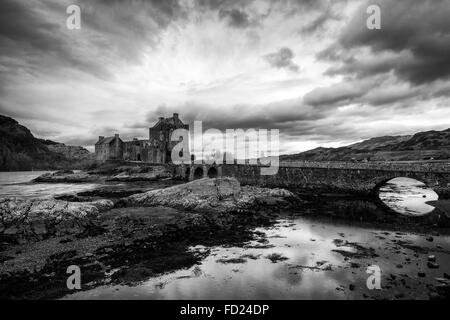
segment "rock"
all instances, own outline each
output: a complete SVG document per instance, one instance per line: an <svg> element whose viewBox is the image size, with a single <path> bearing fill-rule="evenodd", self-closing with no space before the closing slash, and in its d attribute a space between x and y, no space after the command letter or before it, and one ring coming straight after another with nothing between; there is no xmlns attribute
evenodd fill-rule
<svg viewBox="0 0 450 320"><path fill-rule="evenodd" d="M138 166L136 167L120 167L116 169L119 173L110 178L107 179L107 181L119 181L123 182L144 181L155 181L159 179L170 178L172 177L172 173L168 171L166 167L162 166L140 167Z"/></svg>
<svg viewBox="0 0 450 320"><path fill-rule="evenodd" d="M119 181L124 182L143 181L155 181L157 180L157 176L152 173L145 173L129 174L124 172L107 179L107 181Z"/></svg>
<svg viewBox="0 0 450 320"><path fill-rule="evenodd" d="M430 236L425 239L430 242L431 242L435 239L431 236Z"/></svg>
<svg viewBox="0 0 450 320"><path fill-rule="evenodd" d="M0 199L0 235L2 234L14 242L20 242L34 240L41 240L49 236L54 235L79 234L84 232L93 226L93 222L98 216L100 212L111 209L114 205L112 201L106 200L102 200L93 202L77 203L47 199L31 199L9 198L7 199Z"/></svg>
<svg viewBox="0 0 450 320"><path fill-rule="evenodd" d="M273 264L274 263L281 261L287 260L289 259L281 254L277 253L273 253L271 254L266 256L266 258L270 260Z"/></svg>
<svg viewBox="0 0 450 320"><path fill-rule="evenodd" d="M109 198L121 198L131 196L131 195L145 192L146 190L129 187L131 186L127 184L122 185L122 184L111 186L104 186L96 189L79 192L75 195L79 197L90 198L94 197Z"/></svg>
<svg viewBox="0 0 450 320"><path fill-rule="evenodd" d="M425 277L426 276L425 272L418 272L418 276L421 277Z"/></svg>
<svg viewBox="0 0 450 320"><path fill-rule="evenodd" d="M350 284L349 286L349 290L353 291L355 289L355 285L354 284Z"/></svg>
<svg viewBox="0 0 450 320"><path fill-rule="evenodd" d="M101 178L97 175L91 175L85 172L74 173L73 171L69 170L59 171L52 173L47 173L40 176L33 180L33 182L46 183L75 183L94 182L99 180Z"/></svg>
<svg viewBox="0 0 450 320"><path fill-rule="evenodd" d="M111 209L114 207L114 203L110 200L102 199L100 200L92 201L87 203L94 206L98 209L99 212L103 212Z"/></svg>
<svg viewBox="0 0 450 320"><path fill-rule="evenodd" d="M70 174L74 174L74 171L72 170L59 170L55 172L54 175L58 175L60 176Z"/></svg>
<svg viewBox="0 0 450 320"><path fill-rule="evenodd" d="M71 194L62 194L60 195L55 195L54 198L55 200L59 200L71 202L84 202L91 201L92 199L85 197L81 197L77 195Z"/></svg>
<svg viewBox="0 0 450 320"><path fill-rule="evenodd" d="M430 300L440 300L441 297L440 296L437 292L430 292L429 295Z"/></svg>
<svg viewBox="0 0 450 320"><path fill-rule="evenodd" d="M129 207L154 206L164 206L191 211L204 212L226 213L235 212L246 212L252 209L259 207L263 198L266 197L271 197L271 205L277 204L281 206L286 206L285 198L295 198L292 193L283 189L272 189L249 186L245 186L241 187L239 182L234 178L230 178L226 177L213 179L205 178L163 189L153 190L145 193L133 195L120 200L118 205Z"/></svg>
<svg viewBox="0 0 450 320"><path fill-rule="evenodd" d="M449 300L450 298L450 285L446 284L440 284L435 287L437 292L436 292L437 294L436 299L441 300Z"/></svg>
<svg viewBox="0 0 450 320"><path fill-rule="evenodd" d="M439 264L438 264L434 262L430 262L430 260L427 264L428 267L432 269L436 269L439 268Z"/></svg>
<svg viewBox="0 0 450 320"><path fill-rule="evenodd" d="M435 278L435 280L441 283L448 285L450 285L450 280L445 278Z"/></svg>
<svg viewBox="0 0 450 320"><path fill-rule="evenodd" d="M428 261L435 262L436 261L436 257L433 255L429 255L428 257Z"/></svg>

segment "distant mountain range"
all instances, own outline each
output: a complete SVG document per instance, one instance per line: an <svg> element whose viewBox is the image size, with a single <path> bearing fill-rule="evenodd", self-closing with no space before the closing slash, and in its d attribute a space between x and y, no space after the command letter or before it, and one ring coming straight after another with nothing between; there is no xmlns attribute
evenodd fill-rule
<svg viewBox="0 0 450 320"><path fill-rule="evenodd" d="M67 146L63 144L47 140L35 138L28 128L19 124L15 119L0 115L0 171L16 171L38 169L73 169L84 165L92 158L92 154L87 150L81 147Z"/></svg>
<svg viewBox="0 0 450 320"><path fill-rule="evenodd" d="M300 153L280 156L281 161L309 160L314 161L360 161L364 160L379 161L422 160L433 159L437 160L450 159L450 128L442 131L432 131L420 132L414 135L396 136L385 136L373 138L347 146L338 148L325 148L321 147ZM91 164L95 155L91 153L86 149L78 146L70 146L49 140L45 140L34 137L30 130L12 118L0 115L0 171L10 171L56 169L71 169L84 168Z"/></svg>
<svg viewBox="0 0 450 320"><path fill-rule="evenodd" d="M336 148L323 148L321 147L300 153L280 156L280 160L289 160L293 161L298 160L323 161L359 161L363 160L380 161L399 161L428 160L432 159L437 160L450 159L450 128L442 131L432 131L420 132L413 135L397 136L385 136L373 138L357 143L348 146Z"/></svg>

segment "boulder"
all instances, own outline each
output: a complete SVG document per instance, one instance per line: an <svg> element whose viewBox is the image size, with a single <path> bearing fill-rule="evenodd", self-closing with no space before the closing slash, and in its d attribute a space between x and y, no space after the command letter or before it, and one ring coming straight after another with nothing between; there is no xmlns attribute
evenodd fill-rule
<svg viewBox="0 0 450 320"><path fill-rule="evenodd" d="M108 200L101 200L93 202L77 203L47 199L31 199L9 198L7 199L0 199L0 237L9 242L21 242L41 240L54 235L79 234L83 233L95 227L94 221L101 212L111 209L114 205L112 201Z"/></svg>
<svg viewBox="0 0 450 320"><path fill-rule="evenodd" d="M294 198L293 194L287 190L262 188L250 186L245 186L241 187L240 183L234 178L205 178L163 189L153 190L145 193L133 195L123 199L119 203L119 205L130 207L153 206L165 206L180 209L199 212L214 212L219 213L236 212L254 209L260 205L272 205L270 206L286 205L285 198ZM269 204L264 204L264 199L266 199Z"/></svg>
<svg viewBox="0 0 450 320"><path fill-rule="evenodd" d="M99 175L91 175L85 172L81 172L75 173L70 170L68 171L59 171L51 173L46 173L34 179L33 182L46 183L77 183L94 182L99 180Z"/></svg>
<svg viewBox="0 0 450 320"><path fill-rule="evenodd" d="M129 174L125 172L123 172L119 174L107 179L107 181L117 181L124 182L143 181L156 181L159 177L153 173L135 173Z"/></svg>
<svg viewBox="0 0 450 320"><path fill-rule="evenodd" d="M164 178L171 178L171 173L167 171L167 169L163 166L146 167L142 167L136 166L138 167L120 167L116 169L119 173L107 179L107 181L134 182L132 181L153 181Z"/></svg>

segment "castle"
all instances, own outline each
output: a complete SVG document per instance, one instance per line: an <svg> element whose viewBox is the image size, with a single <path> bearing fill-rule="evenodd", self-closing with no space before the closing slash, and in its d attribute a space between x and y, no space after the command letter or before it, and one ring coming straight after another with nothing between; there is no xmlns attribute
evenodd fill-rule
<svg viewBox="0 0 450 320"><path fill-rule="evenodd" d="M170 141L172 132L177 129L184 129L189 130L189 125L183 123L179 118L178 113L174 113L172 117L168 118L160 117L157 123L151 128L149 128L149 140L139 140L135 138L131 141L122 141L118 133L111 137L99 136L99 139L95 145L95 153L97 161L117 160L134 161L138 161L162 164L171 162L171 156L172 148L179 142L175 141Z"/></svg>

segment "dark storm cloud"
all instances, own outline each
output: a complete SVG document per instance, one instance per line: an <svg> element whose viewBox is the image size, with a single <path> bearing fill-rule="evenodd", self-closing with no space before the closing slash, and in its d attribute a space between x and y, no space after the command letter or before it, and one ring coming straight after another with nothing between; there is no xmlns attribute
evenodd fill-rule
<svg viewBox="0 0 450 320"><path fill-rule="evenodd" d="M90 59L79 55L68 37L65 29L66 7L53 4L48 7L32 7L29 3L15 0L2 0L0 3L0 45L2 49L0 53L0 63L3 67L9 73L13 74L20 70L25 69L33 73L39 73L40 69L44 69L47 67L62 67L66 66L75 67L81 70L95 75L101 77L107 77L108 73L102 66L95 62L95 59ZM41 10L48 10L47 14L56 10L61 13L61 19L48 20Z"/></svg>
<svg viewBox="0 0 450 320"><path fill-rule="evenodd" d="M311 107L302 105L301 99L293 99L259 106L255 105L236 105L225 108L217 106L208 105L191 102L178 106L170 106L162 105L148 114L144 123L129 126L135 128L141 126L143 129L155 123L160 116L169 117L174 113L180 113L180 118L186 123L191 123L194 121L203 121L203 128L216 128L221 130L242 128L246 129L251 128L286 128L287 131L295 121L313 121L325 117L325 111L321 110L315 110Z"/></svg>
<svg viewBox="0 0 450 320"><path fill-rule="evenodd" d="M35 108L30 108L27 106L7 106L0 102L0 114L5 115L11 117L15 119L39 121L46 121L69 125L74 125L77 123L70 119L53 114L49 111Z"/></svg>
<svg viewBox="0 0 450 320"><path fill-rule="evenodd" d="M327 21L338 18L337 14L331 10L332 6L339 2L345 2L348 0L271 0L269 5L264 13L255 11L255 7L263 2L252 0L197 0L195 3L199 9L206 9L218 12L221 19L227 18L230 27L241 28L245 28L251 26L257 26L262 25L264 19L270 16L275 11L283 14L286 16L291 16L299 14L309 13L313 11L319 13L318 17L302 30L303 33L313 32L322 27Z"/></svg>
<svg viewBox="0 0 450 320"><path fill-rule="evenodd" d="M395 53L398 57L370 64L366 61L361 61L361 57L356 56L352 59L345 61L342 69L335 69L334 72L349 73L362 76L392 71L400 78L408 81L413 84L421 84L431 82L438 79L447 79L450 75L450 4L445 0L424 1L420 0L387 0L383 1L370 1L360 7L351 21L343 31L338 42L338 46L334 45L334 50L343 50L368 48L375 56L390 52ZM366 20L368 16L366 11L368 4L378 4L381 9L381 30L370 30L366 28Z"/></svg>
<svg viewBox="0 0 450 320"><path fill-rule="evenodd" d="M328 86L314 89L303 96L303 103L315 107L317 111L325 108L330 115L338 107L354 104L364 105L381 108L389 108L392 112L396 109L412 109L413 104L420 101L425 101L436 98L447 97L450 95L450 86L441 83L434 86L430 86L426 84L414 86L409 85L402 82L394 82L388 78L381 76L360 79L346 79L342 82Z"/></svg>
<svg viewBox="0 0 450 320"><path fill-rule="evenodd" d="M339 1L329 2L324 2L318 1L313 4L309 4L309 10L317 12L317 16L310 22L300 29L300 34L313 34L324 29L328 22L341 20L342 18L340 11L341 9Z"/></svg>
<svg viewBox="0 0 450 320"><path fill-rule="evenodd" d="M66 9L69 2L45 1L30 2L19 0L1 0L0 5L0 64L5 72L0 78L0 85L6 81L4 77L14 75L21 70L26 70L34 74L43 74L55 71L59 68L68 68L90 74L105 79L112 77L108 65L123 61L138 63L145 46L157 44L160 33L174 21L183 17L184 13L177 0L125 1L114 0L110 1L102 0L90 1L84 0L74 1L81 7L81 30L67 30L66 25L67 14Z"/></svg>
<svg viewBox="0 0 450 320"><path fill-rule="evenodd" d="M144 47L150 45L154 47L158 44L160 33L165 29L173 22L184 18L186 13L177 0L123 0L125 1L115 0L110 1L104 0L98 0L94 1L84 0L80 0L80 4L83 16L83 22L90 29L102 36L97 40L93 40L93 44L100 47L104 47L106 52L115 54L132 62L138 62L143 52Z"/></svg>
<svg viewBox="0 0 450 320"><path fill-rule="evenodd" d="M213 10L217 10L223 8L228 8L237 7L235 6L243 7L249 5L255 1L253 0L196 0L195 3L200 7L209 8L207 9Z"/></svg>
<svg viewBox="0 0 450 320"><path fill-rule="evenodd" d="M220 9L219 12L219 18L222 19L226 19L228 23L229 26L236 28L247 28L251 24L249 16L247 13L241 10L237 9L233 9L229 10L225 9Z"/></svg>
<svg viewBox="0 0 450 320"><path fill-rule="evenodd" d="M43 51L52 51L56 50L61 46L61 42L55 34L57 33L59 26L57 23L44 21L37 12L27 7L27 5L19 1L11 0L4 0L0 2L0 36L5 45L9 40L11 43L22 42L26 45ZM9 47L2 47L3 54Z"/></svg>
<svg viewBox="0 0 450 320"><path fill-rule="evenodd" d="M320 29L324 27L324 26L329 20L333 19L337 19L337 17L332 14L329 10L326 10L326 11L322 13L315 19L307 25L301 29L301 33L307 34L309 33L313 33Z"/></svg>
<svg viewBox="0 0 450 320"><path fill-rule="evenodd" d="M345 83L340 84L322 88L317 88L308 93L304 96L303 100L306 104L311 105L316 107L327 106L335 106L349 103L353 101L354 99L359 98L364 95L365 91L362 87L355 86Z"/></svg>
<svg viewBox="0 0 450 320"><path fill-rule="evenodd" d="M311 10L315 10L322 9L328 6L331 2L336 0L274 0L273 3L282 7L289 9L290 14L294 14L300 12L306 12Z"/></svg>
<svg viewBox="0 0 450 320"><path fill-rule="evenodd" d="M300 67L293 62L294 54L290 48L284 47L283 47L276 52L265 55L263 57L272 67L279 68L285 68L289 70L294 72L298 72Z"/></svg>

